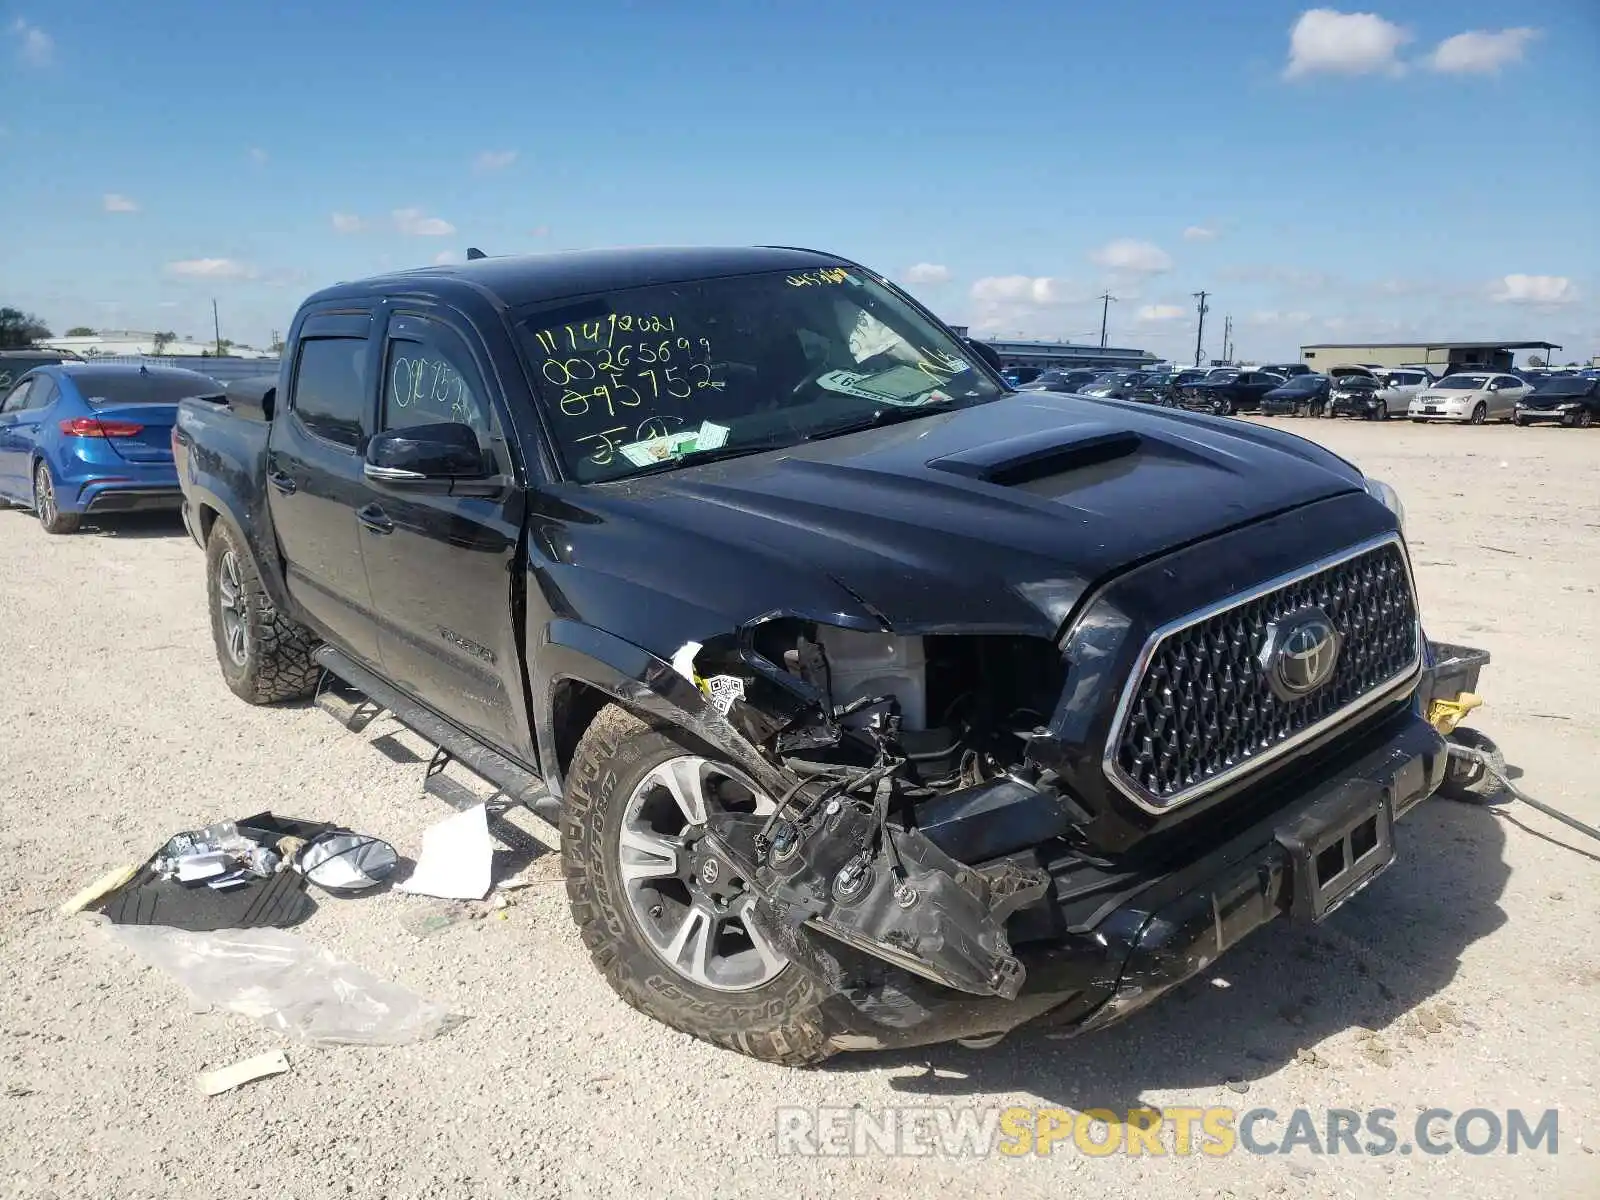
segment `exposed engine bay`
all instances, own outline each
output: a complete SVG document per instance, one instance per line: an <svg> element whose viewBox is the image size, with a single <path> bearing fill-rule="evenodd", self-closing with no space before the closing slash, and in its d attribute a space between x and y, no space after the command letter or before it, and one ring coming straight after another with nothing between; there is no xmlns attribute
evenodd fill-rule
<svg viewBox="0 0 1600 1200"><path fill-rule="evenodd" d="M1010 915L1044 897L1051 879L1031 855L1006 855L1070 833L1074 804L1051 787L1050 775L1028 760L1029 740L1042 731L1062 691L1064 672L1059 650L1039 638L1007 636L902 637L777 618L747 626L737 636L696 648L693 679L720 713L793 781L769 815L727 817L708 832L714 848L756 892L774 938L803 960L806 954L795 938L802 927L962 993L1014 999L1026 977L1005 932Z"/></svg>

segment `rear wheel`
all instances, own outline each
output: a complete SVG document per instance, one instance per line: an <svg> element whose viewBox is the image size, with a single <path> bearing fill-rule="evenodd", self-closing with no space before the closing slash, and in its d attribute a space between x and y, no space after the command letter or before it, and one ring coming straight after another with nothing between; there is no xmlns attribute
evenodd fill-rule
<svg viewBox="0 0 1600 1200"><path fill-rule="evenodd" d="M1474 408L1471 414L1470 423L1474 425L1481 425L1485 423L1487 416L1487 408L1485 403L1479 402Z"/></svg>
<svg viewBox="0 0 1600 1200"><path fill-rule="evenodd" d="M34 475L33 505L35 514L44 530L51 534L71 534L79 528L80 518L77 514L60 512L52 476L47 463L41 459L35 466Z"/></svg>
<svg viewBox="0 0 1600 1200"><path fill-rule="evenodd" d="M1525 427L1530 423L1519 414L1513 415L1513 424L1519 427Z"/></svg>
<svg viewBox="0 0 1600 1200"><path fill-rule="evenodd" d="M314 692L320 670L311 657L316 642L310 631L279 613L262 587L259 573L242 537L220 519L213 526L207 541L208 594L214 645L224 680L235 694L251 704L266 704L309 696Z"/></svg>
<svg viewBox="0 0 1600 1200"><path fill-rule="evenodd" d="M1592 426L1593 422L1593 414L1589 409L1585 408L1577 411L1572 418L1572 423L1574 427L1581 428L1588 428Z"/></svg>
<svg viewBox="0 0 1600 1200"><path fill-rule="evenodd" d="M710 852L703 839L709 818L721 812L770 813L775 805L749 779L667 724L650 724L613 704L600 711L576 749L563 800L562 857L571 912L595 963L615 991L634 1008L682 1032L759 1059L787 1065L811 1064L833 1053L819 992L807 974L793 966L750 918L754 896L726 862Z"/></svg>

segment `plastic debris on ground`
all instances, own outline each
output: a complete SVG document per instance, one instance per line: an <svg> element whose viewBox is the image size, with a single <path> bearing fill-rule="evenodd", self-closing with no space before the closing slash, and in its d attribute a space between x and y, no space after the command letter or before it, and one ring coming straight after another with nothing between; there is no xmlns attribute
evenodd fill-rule
<svg viewBox="0 0 1600 1200"><path fill-rule="evenodd" d="M222 1068L200 1074L197 1078L197 1084L204 1095L215 1096L259 1079L283 1073L291 1068L285 1053L280 1049L255 1056Z"/></svg>
<svg viewBox="0 0 1600 1200"><path fill-rule="evenodd" d="M142 865L120 878L109 874L61 907L65 913L73 906L95 908L115 924L154 925L197 931L290 926L306 919L317 907L305 890L308 881L337 894L375 886L391 874L398 861L392 847L378 839L353 833L330 823L281 818L267 812L236 821L226 821L174 835Z"/></svg>
<svg viewBox="0 0 1600 1200"><path fill-rule="evenodd" d="M411 877L395 885L398 891L447 899L482 900L490 891L493 847L488 827L486 805L478 804L437 823L424 832L421 853Z"/></svg>
<svg viewBox="0 0 1600 1200"><path fill-rule="evenodd" d="M268 1028L312 1045L396 1045L430 1039L463 1019L439 1005L372 974L291 933L275 929L235 929L201 932L146 925L105 925L106 934L179 982L195 999L255 1019Z"/></svg>

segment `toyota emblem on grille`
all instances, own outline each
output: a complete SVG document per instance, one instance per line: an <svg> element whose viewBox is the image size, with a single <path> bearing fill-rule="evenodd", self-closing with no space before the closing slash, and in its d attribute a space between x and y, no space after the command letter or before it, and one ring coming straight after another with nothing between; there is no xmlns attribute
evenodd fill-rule
<svg viewBox="0 0 1600 1200"><path fill-rule="evenodd" d="M1261 654L1261 661L1273 691L1283 700L1295 700L1310 694L1328 682L1334 674L1341 648L1341 637L1325 613L1318 608L1307 608L1291 614L1271 624Z"/></svg>

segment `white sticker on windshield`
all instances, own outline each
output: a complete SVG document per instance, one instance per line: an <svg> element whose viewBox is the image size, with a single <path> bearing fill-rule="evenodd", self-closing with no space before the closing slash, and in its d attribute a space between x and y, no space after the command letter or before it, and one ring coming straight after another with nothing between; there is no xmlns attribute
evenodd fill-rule
<svg viewBox="0 0 1600 1200"><path fill-rule="evenodd" d="M730 432L729 428L706 421L697 430L681 431L662 436L626 444L620 447L620 451L629 462L637 466L646 466L698 450L715 449L725 445Z"/></svg>

